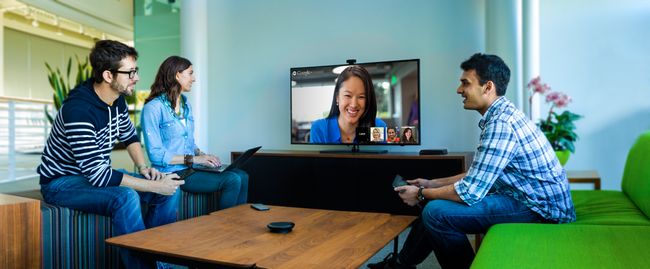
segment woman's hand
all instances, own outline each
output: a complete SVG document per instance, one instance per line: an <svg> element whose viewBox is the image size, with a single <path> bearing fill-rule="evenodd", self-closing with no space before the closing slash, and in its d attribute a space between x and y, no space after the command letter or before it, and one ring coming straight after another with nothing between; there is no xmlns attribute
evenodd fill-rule
<svg viewBox="0 0 650 269"><path fill-rule="evenodd" d="M205 155L194 156L194 163L210 167L217 167L221 166L221 162L219 158L216 156L208 154L203 154Z"/></svg>

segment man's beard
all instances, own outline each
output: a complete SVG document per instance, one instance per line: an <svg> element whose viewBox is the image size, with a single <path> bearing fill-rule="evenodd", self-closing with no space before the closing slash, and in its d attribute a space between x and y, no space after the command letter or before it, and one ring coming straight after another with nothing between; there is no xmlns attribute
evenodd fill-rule
<svg viewBox="0 0 650 269"><path fill-rule="evenodd" d="M133 90L129 90L128 87L128 85L122 85L116 82L118 81L114 80L110 83L110 86L111 88L116 90L122 95L129 96L133 95Z"/></svg>

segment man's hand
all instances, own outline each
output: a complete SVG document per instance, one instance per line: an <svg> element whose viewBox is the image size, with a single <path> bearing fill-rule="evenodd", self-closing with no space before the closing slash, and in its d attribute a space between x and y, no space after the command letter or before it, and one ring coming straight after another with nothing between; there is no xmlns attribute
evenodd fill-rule
<svg viewBox="0 0 650 269"><path fill-rule="evenodd" d="M179 186L184 184L186 182L183 180L174 180L180 177L174 173L164 175L160 180L151 183L156 184L154 189L151 191L163 195L171 195L175 193Z"/></svg>
<svg viewBox="0 0 650 269"><path fill-rule="evenodd" d="M217 156L206 154L198 156L194 156L194 161L195 163L210 167L217 167L221 166L221 162L219 158Z"/></svg>
<svg viewBox="0 0 650 269"><path fill-rule="evenodd" d="M418 187L431 188L432 186L431 187L432 180L429 180L421 178L416 178L418 179L408 180L406 181L411 185Z"/></svg>
<svg viewBox="0 0 650 269"><path fill-rule="evenodd" d="M147 167L141 167L139 171L146 179L153 180L157 180L162 179L165 175L157 170L158 169Z"/></svg>
<svg viewBox="0 0 650 269"><path fill-rule="evenodd" d="M394 189L399 195L403 202L411 206L416 206L419 202L417 196L419 188L418 186L410 185L404 185L406 186L402 186L394 188ZM410 180L413 181L417 181L415 180Z"/></svg>

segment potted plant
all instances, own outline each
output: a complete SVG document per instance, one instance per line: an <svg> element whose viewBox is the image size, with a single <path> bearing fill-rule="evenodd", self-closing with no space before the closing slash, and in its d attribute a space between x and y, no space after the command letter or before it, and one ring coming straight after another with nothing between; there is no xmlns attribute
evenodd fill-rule
<svg viewBox="0 0 650 269"><path fill-rule="evenodd" d="M58 111L72 89L90 77L92 72L92 68L87 58L86 57L82 63L75 54L77 73L74 84L71 84L70 78L72 63L72 57L68 60L66 68L66 77L63 76L59 68L53 69L47 62L45 63L48 73L48 81L53 90L53 102L55 111ZM50 123L53 123L54 116L46 109L45 113Z"/></svg>
<svg viewBox="0 0 650 269"><path fill-rule="evenodd" d="M578 136L575 132L576 126L573 122L583 117L582 116L566 110L561 113L557 113L554 109L564 108L572 101L571 97L564 93L557 91L551 91L551 89L546 83L542 83L539 76L528 82L528 88L532 90L532 94L529 101L532 101L533 96L538 93L542 95L546 94L545 102L550 104L549 112L546 118L540 120L537 124L548 140L551 144L561 164L565 165L571 153L575 153L575 147L574 142L578 140Z"/></svg>

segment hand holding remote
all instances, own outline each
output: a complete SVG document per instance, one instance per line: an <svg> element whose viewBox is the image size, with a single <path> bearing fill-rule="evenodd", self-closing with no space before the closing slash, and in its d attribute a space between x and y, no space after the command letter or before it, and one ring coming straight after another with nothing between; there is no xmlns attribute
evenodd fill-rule
<svg viewBox="0 0 650 269"><path fill-rule="evenodd" d="M392 184L393 188L396 188L402 186L409 185L403 178L403 177L398 174L397 174L394 179ZM400 190L400 193L402 193L406 190Z"/></svg>

